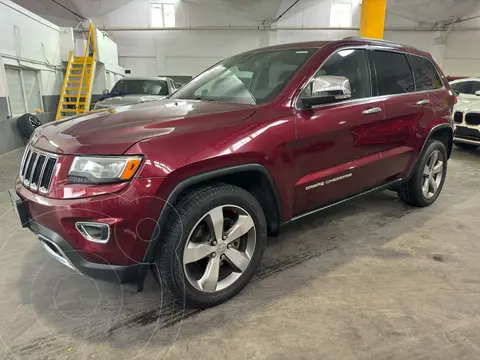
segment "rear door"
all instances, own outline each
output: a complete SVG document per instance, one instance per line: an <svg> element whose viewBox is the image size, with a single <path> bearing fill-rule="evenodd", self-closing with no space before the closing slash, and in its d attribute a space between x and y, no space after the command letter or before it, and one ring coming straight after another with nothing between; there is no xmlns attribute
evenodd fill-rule
<svg viewBox="0 0 480 360"><path fill-rule="evenodd" d="M385 111L385 122L382 128L385 147L382 152L382 165L381 174L385 179L392 180L405 177L418 155L418 141L422 139L416 139L417 130L421 124L430 124L434 119L434 114L429 96L426 91L416 91L415 86L414 75L408 59L408 55L398 52L372 49L369 54L375 70L378 88L378 95L384 99Z"/></svg>

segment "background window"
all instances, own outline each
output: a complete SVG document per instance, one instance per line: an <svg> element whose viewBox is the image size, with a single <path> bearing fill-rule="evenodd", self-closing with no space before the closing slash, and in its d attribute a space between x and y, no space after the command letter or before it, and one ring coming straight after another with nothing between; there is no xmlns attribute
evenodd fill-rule
<svg viewBox="0 0 480 360"><path fill-rule="evenodd" d="M417 91L421 91L439 89L443 87L442 81L435 68L433 64L427 59L416 56L411 55L410 58L412 67L414 71L415 75L415 83Z"/></svg>
<svg viewBox="0 0 480 360"><path fill-rule="evenodd" d="M151 27L175 27L175 13L174 4L163 4L151 3Z"/></svg>
<svg viewBox="0 0 480 360"><path fill-rule="evenodd" d="M20 115L26 113L26 110L24 98L22 90L20 71L19 69L5 68L9 100L10 108L12 115Z"/></svg>
<svg viewBox="0 0 480 360"><path fill-rule="evenodd" d="M371 96L371 91L370 78L365 51L361 50L348 49L339 51L330 56L317 72L314 77L329 75L342 76L349 80L351 89L351 98L354 99L363 98ZM303 95L307 96L311 94L311 90L309 86L307 86L304 91Z"/></svg>
<svg viewBox="0 0 480 360"><path fill-rule="evenodd" d="M36 71L21 69L23 77L24 90L28 109L28 112L36 112L36 109L41 109L42 107L40 94L40 90L38 78L38 74Z"/></svg>
<svg viewBox="0 0 480 360"><path fill-rule="evenodd" d="M21 115L27 112L35 113L37 109L42 109L41 97L37 71L17 68L13 68L5 67L5 70L7 82L8 93L11 115Z"/></svg>
<svg viewBox="0 0 480 360"><path fill-rule="evenodd" d="M339 2L337 3L332 3L330 9L330 27L350 27L352 19L352 4L345 2Z"/></svg>
<svg viewBox="0 0 480 360"><path fill-rule="evenodd" d="M406 56L403 54L381 51L372 51L372 58L375 65L377 78L378 90L379 95L398 94L412 92L414 91L414 87L413 76L408 63Z"/></svg>

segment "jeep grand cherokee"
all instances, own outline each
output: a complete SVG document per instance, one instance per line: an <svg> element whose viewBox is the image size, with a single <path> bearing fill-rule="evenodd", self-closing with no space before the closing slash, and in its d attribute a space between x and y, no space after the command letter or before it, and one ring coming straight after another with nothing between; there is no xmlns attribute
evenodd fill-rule
<svg viewBox="0 0 480 360"><path fill-rule="evenodd" d="M266 247L266 234L276 234L280 226L331 205L375 190L396 189L401 200L411 205L422 207L432 204L442 191L452 146L452 110L455 98L441 70L428 53L386 41L349 38L340 41L288 44L250 51L229 58L206 70L167 99L144 104L98 111L42 126L32 135L24 154L15 188L10 194L23 226L31 229L49 253L67 266L92 277L134 284L141 291L147 269L153 264L157 265L162 283L179 301L191 307L210 307L225 301L240 292L249 282L259 265Z"/></svg>

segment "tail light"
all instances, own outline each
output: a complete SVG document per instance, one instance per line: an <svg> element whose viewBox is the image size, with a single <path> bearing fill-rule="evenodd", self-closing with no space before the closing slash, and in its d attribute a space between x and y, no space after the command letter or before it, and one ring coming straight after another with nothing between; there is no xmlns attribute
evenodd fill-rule
<svg viewBox="0 0 480 360"><path fill-rule="evenodd" d="M454 104L457 104L458 100L458 99L457 95L455 95L453 96Z"/></svg>

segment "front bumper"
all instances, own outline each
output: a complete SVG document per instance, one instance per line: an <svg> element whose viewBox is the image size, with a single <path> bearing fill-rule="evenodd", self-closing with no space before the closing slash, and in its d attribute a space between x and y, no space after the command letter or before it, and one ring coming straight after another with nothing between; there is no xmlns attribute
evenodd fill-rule
<svg viewBox="0 0 480 360"><path fill-rule="evenodd" d="M52 199L31 191L18 182L15 189L9 191L13 204L22 225L33 231L46 250L57 260L75 270L90 277L113 282L126 283L137 283L144 281L138 277L140 268L145 273L144 256L155 226L155 222L163 206L163 201L155 196L163 179L136 179L131 182L126 190L120 193L72 199ZM96 222L109 224L111 230L108 241L104 243L89 241L76 227L77 222Z"/></svg>
<svg viewBox="0 0 480 360"><path fill-rule="evenodd" d="M454 141L459 142L467 143L471 144L480 145L480 128L477 128L455 125Z"/></svg>
<svg viewBox="0 0 480 360"><path fill-rule="evenodd" d="M90 262L86 260L82 257L82 251L74 250L65 239L54 232L34 221L29 221L27 227L34 232L44 248L50 255L63 264L80 273L96 279L122 284L125 283L138 283L138 275L142 264L126 265L125 266Z"/></svg>

